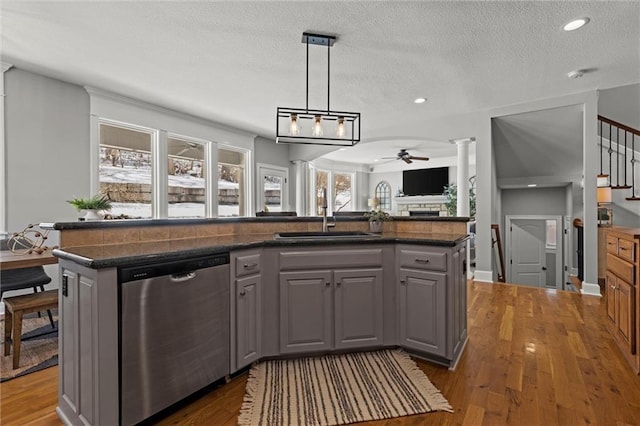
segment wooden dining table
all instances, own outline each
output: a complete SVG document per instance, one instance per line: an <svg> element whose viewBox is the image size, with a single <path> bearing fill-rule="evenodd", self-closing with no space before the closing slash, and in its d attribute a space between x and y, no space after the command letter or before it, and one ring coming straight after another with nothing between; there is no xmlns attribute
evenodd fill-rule
<svg viewBox="0 0 640 426"><path fill-rule="evenodd" d="M0 251L0 271L24 268L54 264L58 264L58 258L53 255L49 249L41 254L34 253L28 254L18 254L14 253L9 250Z"/></svg>

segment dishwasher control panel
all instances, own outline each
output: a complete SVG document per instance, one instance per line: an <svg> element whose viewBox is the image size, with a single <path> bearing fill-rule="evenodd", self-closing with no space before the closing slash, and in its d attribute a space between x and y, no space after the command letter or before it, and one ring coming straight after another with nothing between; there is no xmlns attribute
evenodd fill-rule
<svg viewBox="0 0 640 426"><path fill-rule="evenodd" d="M201 269L223 265L231 263L229 253L223 253L214 255L200 257L177 261L173 261L161 263L152 263L144 265L121 268L118 271L118 281L121 283L141 280L166 275L184 274L190 272Z"/></svg>

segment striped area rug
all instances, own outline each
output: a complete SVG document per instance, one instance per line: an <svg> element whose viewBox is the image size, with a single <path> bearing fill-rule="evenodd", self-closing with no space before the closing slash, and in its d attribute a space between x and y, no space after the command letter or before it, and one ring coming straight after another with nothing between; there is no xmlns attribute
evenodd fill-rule
<svg viewBox="0 0 640 426"><path fill-rule="evenodd" d="M452 407L405 352L394 350L384 350L373 352L357 353L290 360L276 360L259 363L251 369L245 397L238 420L239 426L280 425L287 426L338 425L370 420L384 419L439 410L452 412Z"/></svg>

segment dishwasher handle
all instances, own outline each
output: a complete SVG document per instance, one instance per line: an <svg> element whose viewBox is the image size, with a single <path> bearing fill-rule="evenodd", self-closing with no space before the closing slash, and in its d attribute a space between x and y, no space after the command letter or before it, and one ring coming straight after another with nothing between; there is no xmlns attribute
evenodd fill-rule
<svg viewBox="0 0 640 426"><path fill-rule="evenodd" d="M178 274L174 274L170 275L170 280L173 282L183 282L188 281L196 277L196 273L197 272L194 271L190 272L182 273Z"/></svg>

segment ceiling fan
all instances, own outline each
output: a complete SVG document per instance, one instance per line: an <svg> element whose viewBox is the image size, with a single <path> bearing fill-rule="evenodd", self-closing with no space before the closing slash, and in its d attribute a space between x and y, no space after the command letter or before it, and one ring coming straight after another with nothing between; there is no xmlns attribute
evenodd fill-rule
<svg viewBox="0 0 640 426"><path fill-rule="evenodd" d="M401 160L410 165L413 161L411 160L418 160L427 161L430 159L427 157L414 156L410 154L409 154L407 150L405 149L400 149L396 157L385 157L382 159L392 159Z"/></svg>

